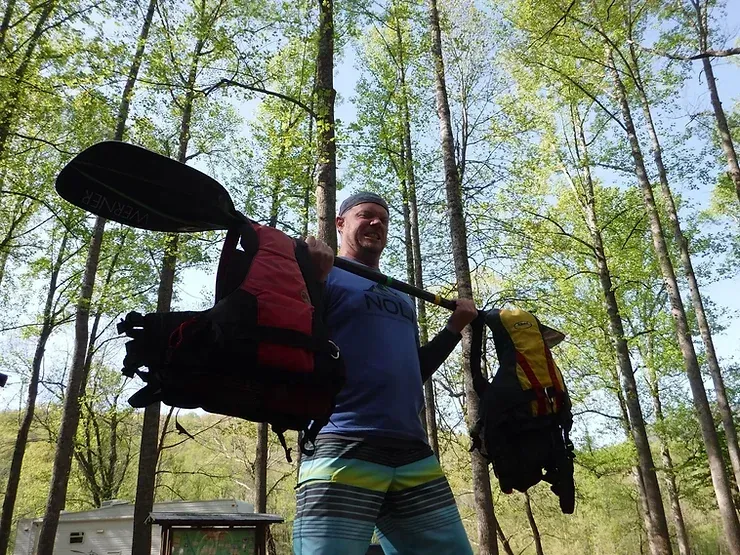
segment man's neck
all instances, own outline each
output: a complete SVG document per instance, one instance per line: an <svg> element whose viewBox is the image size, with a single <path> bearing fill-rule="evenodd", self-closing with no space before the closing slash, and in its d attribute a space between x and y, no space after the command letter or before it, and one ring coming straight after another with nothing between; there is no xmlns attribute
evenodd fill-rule
<svg viewBox="0 0 740 555"><path fill-rule="evenodd" d="M339 256L358 262L373 269L378 270L379 268L379 257L371 256L364 257L354 252L345 252L340 247Z"/></svg>

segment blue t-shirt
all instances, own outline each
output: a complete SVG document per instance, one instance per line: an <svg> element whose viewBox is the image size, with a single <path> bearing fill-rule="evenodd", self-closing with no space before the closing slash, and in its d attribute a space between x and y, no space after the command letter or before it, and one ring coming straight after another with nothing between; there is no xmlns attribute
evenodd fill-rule
<svg viewBox="0 0 740 555"><path fill-rule="evenodd" d="M337 405L329 423L321 432L363 437L376 436L427 441L419 415L424 403L418 349L418 330L414 302L406 295L335 267L328 276L325 289L326 317L330 338L338 345L346 366L347 381L337 398Z"/></svg>

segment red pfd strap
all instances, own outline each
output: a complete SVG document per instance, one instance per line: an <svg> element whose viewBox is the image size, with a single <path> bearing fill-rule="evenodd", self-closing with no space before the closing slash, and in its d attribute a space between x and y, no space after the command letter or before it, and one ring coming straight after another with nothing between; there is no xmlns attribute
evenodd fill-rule
<svg viewBox="0 0 740 555"><path fill-rule="evenodd" d="M184 337L184 330L188 327L193 324L197 321L197 317L192 317L181 324L170 334L168 343L171 348L175 348L179 347Z"/></svg>
<svg viewBox="0 0 740 555"><path fill-rule="evenodd" d="M516 359L518 364L522 369L530 382L535 393L538 407L538 415L543 415L547 414L547 404L544 389L532 369L529 363L523 355L518 351L516 351Z"/></svg>
<svg viewBox="0 0 740 555"><path fill-rule="evenodd" d="M554 408L556 411L560 409L562 404L563 390L558 379L553 358L549 348L546 343L544 347L547 365L549 375L556 393L555 398L555 406Z"/></svg>

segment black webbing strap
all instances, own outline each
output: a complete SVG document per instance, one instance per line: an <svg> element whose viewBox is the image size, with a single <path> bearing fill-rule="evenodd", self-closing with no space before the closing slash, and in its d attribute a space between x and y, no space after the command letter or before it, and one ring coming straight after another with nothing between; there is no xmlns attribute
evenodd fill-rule
<svg viewBox="0 0 740 555"><path fill-rule="evenodd" d="M226 279L232 259L238 242L240 244L245 253L251 257L255 255L259 247L259 241L256 232L250 223L246 223L240 227L229 229L225 238L220 257L216 276L215 297L216 304L230 291L226 291L227 286Z"/></svg>
<svg viewBox="0 0 740 555"><path fill-rule="evenodd" d="M485 331L486 313L480 310L475 320L471 323L472 333L472 337L470 349L470 369L472 377L474 389L479 398L482 399L489 382L482 375L481 361L482 355L482 344L484 339Z"/></svg>
<svg viewBox="0 0 740 555"><path fill-rule="evenodd" d="M302 453L308 456L314 455L315 449L315 442L318 434L323 427L328 423L328 419L322 420L314 420L311 424L300 436L300 448Z"/></svg>
<svg viewBox="0 0 740 555"><path fill-rule="evenodd" d="M290 454L292 450L291 448L288 448L286 440L284 435L285 429L276 427L274 424L271 427L272 431L277 435L281 445L283 447L287 461L288 463L292 463L292 459Z"/></svg>
<svg viewBox="0 0 740 555"><path fill-rule="evenodd" d="M258 326L250 330L251 337L266 342L318 352L327 353L338 356L338 350L335 344L326 339L309 336L295 330L275 327L263 326Z"/></svg>
<svg viewBox="0 0 740 555"><path fill-rule="evenodd" d="M311 301L318 314L323 314L323 298L322 300L323 286L318 281L315 276L315 269L306 243L299 239L294 239L296 245L294 251L297 262L303 278Z"/></svg>

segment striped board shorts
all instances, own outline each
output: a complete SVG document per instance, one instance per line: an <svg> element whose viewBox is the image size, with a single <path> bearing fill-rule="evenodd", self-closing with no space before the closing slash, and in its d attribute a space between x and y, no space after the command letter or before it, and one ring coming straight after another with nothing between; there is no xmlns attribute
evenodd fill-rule
<svg viewBox="0 0 740 555"><path fill-rule="evenodd" d="M336 436L319 436L314 454L301 460L297 490L297 510L293 530L293 555L365 555L375 532L385 554L418 555L424 554L445 555L472 555L472 550L461 520L451 489L436 458L428 445L421 442L385 440L366 441L359 438L347 438Z"/></svg>

